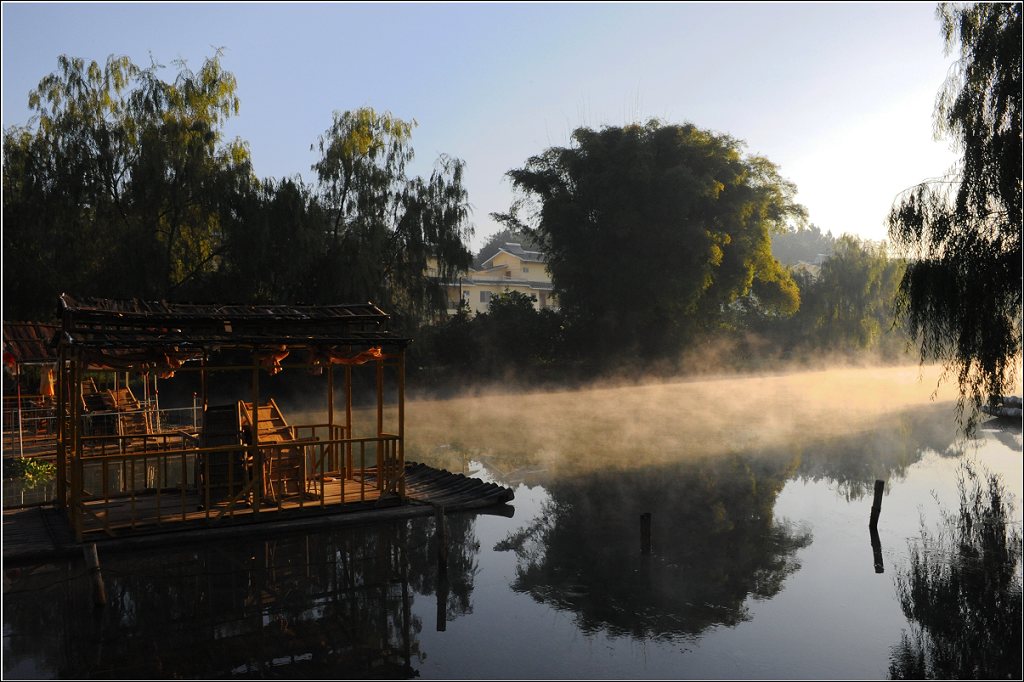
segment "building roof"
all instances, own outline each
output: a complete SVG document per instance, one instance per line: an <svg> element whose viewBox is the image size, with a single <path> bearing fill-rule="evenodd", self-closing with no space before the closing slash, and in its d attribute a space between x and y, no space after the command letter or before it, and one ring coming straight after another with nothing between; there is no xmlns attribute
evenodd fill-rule
<svg viewBox="0 0 1024 682"><path fill-rule="evenodd" d="M546 263L546 255L542 252L523 249L520 244L506 242L495 254L481 264L481 269L488 269L487 264L491 262L499 253L504 252L514 256L526 262Z"/></svg>
<svg viewBox="0 0 1024 682"><path fill-rule="evenodd" d="M194 304L87 298L78 299L63 293L60 298L62 322L57 339L59 346L102 354L102 364L111 364L119 360L134 365L150 360L158 365L163 355L184 360L194 358L199 352L238 348L259 351L302 348L329 354L342 348L363 350L372 347L404 348L410 341L388 331L389 316L371 303L310 306Z"/></svg>
<svg viewBox="0 0 1024 682"><path fill-rule="evenodd" d="M19 364L36 363L51 363L57 361L57 353L51 342L59 328L57 324L36 322L3 321L3 349L5 359Z"/></svg>

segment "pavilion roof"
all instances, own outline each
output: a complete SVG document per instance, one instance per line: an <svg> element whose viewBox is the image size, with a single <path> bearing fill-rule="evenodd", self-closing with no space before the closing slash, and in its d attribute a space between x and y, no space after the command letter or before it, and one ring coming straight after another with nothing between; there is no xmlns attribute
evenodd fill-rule
<svg viewBox="0 0 1024 682"><path fill-rule="evenodd" d="M4 357L20 364L33 363L51 363L57 361L57 353L51 342L59 328L58 324L27 321L3 321L3 345Z"/></svg>
<svg viewBox="0 0 1024 682"><path fill-rule="evenodd" d="M369 347L404 348L410 340L395 335L387 329L391 317L371 303L308 306L199 304L89 298L76 298L63 293L60 298L61 325L57 342L64 347L98 351L189 354L203 350L250 349L258 351L284 347L329 350L343 347L364 349Z"/></svg>

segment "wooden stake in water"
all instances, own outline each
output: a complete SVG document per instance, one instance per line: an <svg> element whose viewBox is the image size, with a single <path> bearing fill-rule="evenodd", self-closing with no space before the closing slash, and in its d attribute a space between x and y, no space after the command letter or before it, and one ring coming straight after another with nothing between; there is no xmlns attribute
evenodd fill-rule
<svg viewBox="0 0 1024 682"><path fill-rule="evenodd" d="M436 594L436 631L441 632L446 631L447 611L447 603L449 591L448 574L448 534L446 518L443 507L439 505L435 507L436 531L438 547L437 564L438 568Z"/></svg>
<svg viewBox="0 0 1024 682"><path fill-rule="evenodd" d="M884 481L876 479L874 489L874 495L869 524L869 528L873 529L877 528L878 519L880 514L882 497L884 490Z"/></svg>
<svg viewBox="0 0 1024 682"><path fill-rule="evenodd" d="M94 606L98 607L102 607L106 606L107 600L105 588L100 568L97 549L95 542L83 547L84 556L86 563L93 585Z"/></svg>
<svg viewBox="0 0 1024 682"><path fill-rule="evenodd" d="M874 568L876 573L880 574L884 573L884 565L880 540L877 528L871 526L870 531L870 536L873 553Z"/></svg>
<svg viewBox="0 0 1024 682"><path fill-rule="evenodd" d="M641 555L651 555L651 512L646 512L640 515L641 529Z"/></svg>

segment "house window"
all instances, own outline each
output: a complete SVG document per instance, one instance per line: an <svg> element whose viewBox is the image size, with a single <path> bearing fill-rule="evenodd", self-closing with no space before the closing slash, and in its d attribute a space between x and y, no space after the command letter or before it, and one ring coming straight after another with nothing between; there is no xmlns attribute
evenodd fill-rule
<svg viewBox="0 0 1024 682"><path fill-rule="evenodd" d="M480 303L489 303L492 296L492 292L488 291L480 291Z"/></svg>
<svg viewBox="0 0 1024 682"><path fill-rule="evenodd" d="M522 271L523 273L527 273L529 272L529 268L527 266L523 266Z"/></svg>
<svg viewBox="0 0 1024 682"><path fill-rule="evenodd" d="M540 295L539 304L542 309L547 307L547 296L546 292L540 292L539 297Z"/></svg>
<svg viewBox="0 0 1024 682"><path fill-rule="evenodd" d="M505 278L507 279L511 279L511 272L510 270L506 270L504 274Z"/></svg>

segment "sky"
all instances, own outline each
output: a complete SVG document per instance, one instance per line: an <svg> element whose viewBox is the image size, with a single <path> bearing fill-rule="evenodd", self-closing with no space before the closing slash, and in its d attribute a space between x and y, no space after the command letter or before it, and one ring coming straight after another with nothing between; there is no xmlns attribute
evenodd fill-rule
<svg viewBox="0 0 1024 682"><path fill-rule="evenodd" d="M28 94L64 54L102 63L111 55L125 55L143 67L156 60L164 80L174 80L179 59L194 69L223 47L222 66L237 77L240 113L226 122L225 135L248 141L256 174L262 178L302 177L313 182L314 142L331 125L332 113L368 106L418 123L411 140L417 154L412 172L427 175L441 153L463 159L475 233L471 245L475 251L500 227L488 214L508 209L514 193L505 173L550 147L570 145L573 129L621 125L656 118L667 124L689 123L743 140L749 153L767 156L798 187L798 199L821 230L879 240L886 237L885 219L899 191L945 172L957 158L948 141L933 138L934 101L957 55L946 55L933 3L477 3L282 3L2 3L2 126L29 124Z"/></svg>

